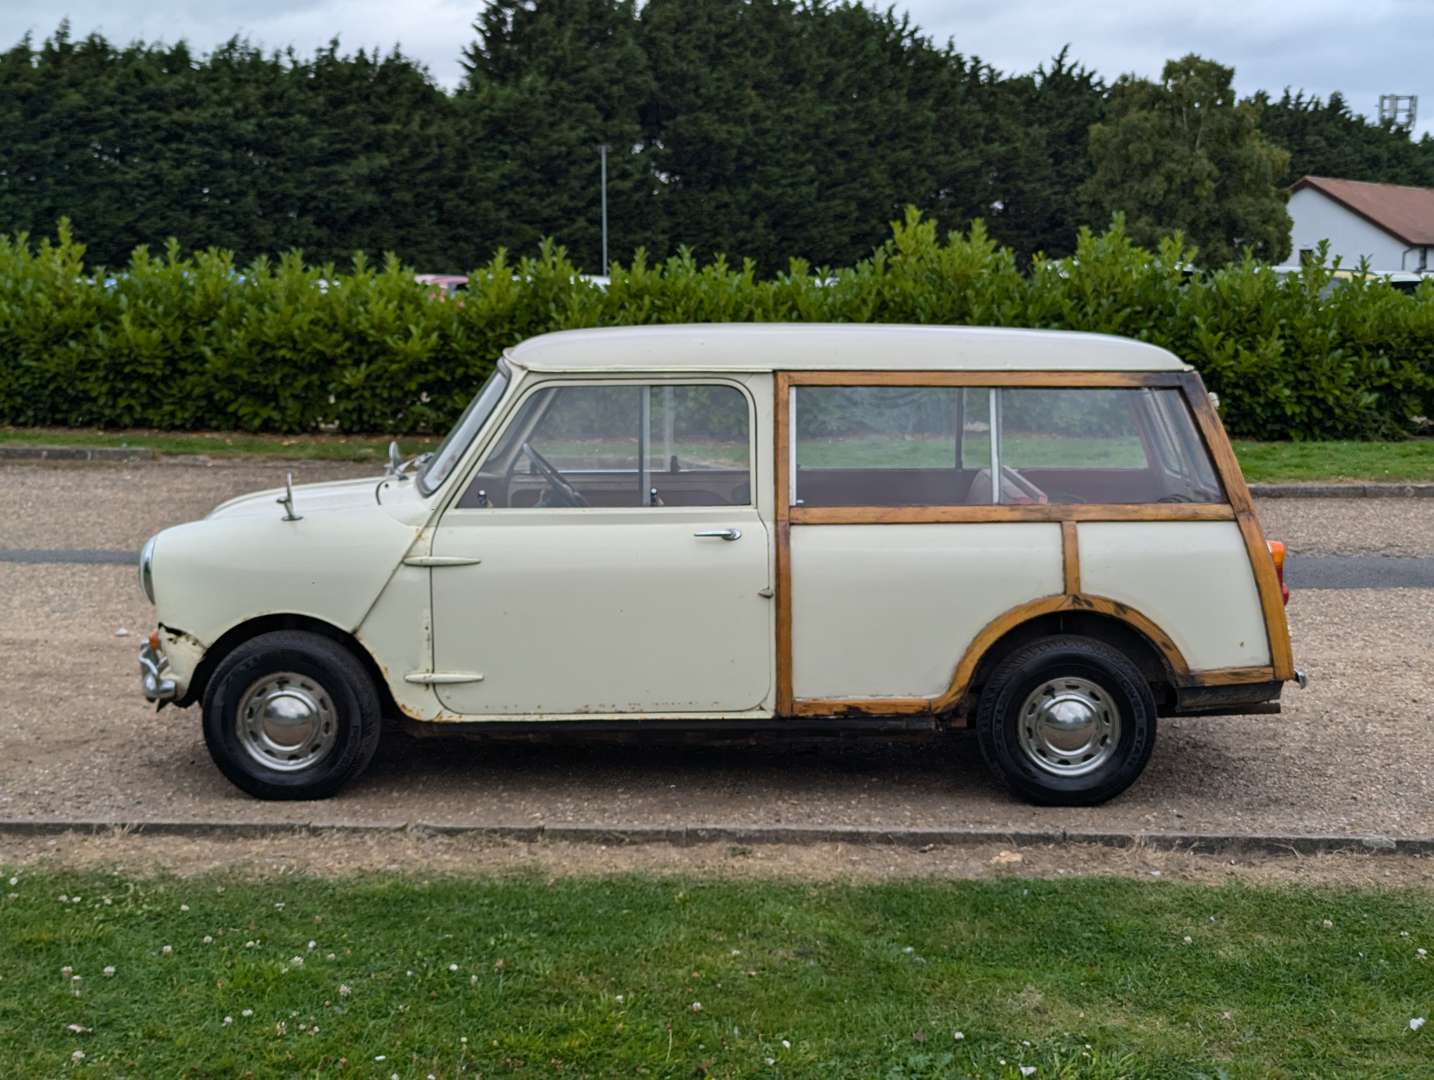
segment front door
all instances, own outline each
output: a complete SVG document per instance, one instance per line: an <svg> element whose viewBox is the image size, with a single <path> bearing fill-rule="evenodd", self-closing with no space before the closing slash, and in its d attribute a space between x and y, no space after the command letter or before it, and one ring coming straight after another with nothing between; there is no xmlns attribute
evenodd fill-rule
<svg viewBox="0 0 1434 1080"><path fill-rule="evenodd" d="M433 555L477 562L440 566L432 570L434 672L457 680L436 687L444 708L469 716L738 713L765 709L771 689L773 625L768 533L755 504L753 410L748 388L731 382L688 380L656 383L549 381L527 392L463 493L439 521Z"/></svg>

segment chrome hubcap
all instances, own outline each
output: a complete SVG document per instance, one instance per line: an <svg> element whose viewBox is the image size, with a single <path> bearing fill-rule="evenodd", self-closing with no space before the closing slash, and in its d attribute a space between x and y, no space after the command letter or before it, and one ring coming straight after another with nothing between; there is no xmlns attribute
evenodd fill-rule
<svg viewBox="0 0 1434 1080"><path fill-rule="evenodd" d="M1030 693L1021 707L1018 723L1018 741L1028 760L1044 772L1063 777L1081 776L1098 769L1114 755L1121 733L1121 713L1104 688L1081 677L1061 677L1045 681Z"/></svg>
<svg viewBox="0 0 1434 1080"><path fill-rule="evenodd" d="M241 699L236 716L236 733L241 746L253 760L267 768L282 771L296 771L315 765L331 752L337 740L338 727L336 709L327 691L315 681L305 676L289 672L280 672L264 676L251 685Z"/></svg>

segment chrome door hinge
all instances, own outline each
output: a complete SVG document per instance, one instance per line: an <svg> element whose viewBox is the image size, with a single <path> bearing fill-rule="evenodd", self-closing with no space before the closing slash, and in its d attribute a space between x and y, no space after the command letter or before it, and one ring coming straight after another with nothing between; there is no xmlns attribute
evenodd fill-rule
<svg viewBox="0 0 1434 1080"><path fill-rule="evenodd" d="M421 685L451 685L481 682L485 678L481 673L459 672L415 672L404 675L404 682Z"/></svg>

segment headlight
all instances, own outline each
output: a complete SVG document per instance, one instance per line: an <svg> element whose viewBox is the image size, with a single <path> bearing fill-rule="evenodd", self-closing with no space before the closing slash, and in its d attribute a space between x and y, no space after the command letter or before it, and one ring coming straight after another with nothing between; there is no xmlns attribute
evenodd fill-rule
<svg viewBox="0 0 1434 1080"><path fill-rule="evenodd" d="M155 603L155 595L153 586L152 565L157 535L147 540L142 549L139 562L139 576L141 588L151 603Z"/></svg>

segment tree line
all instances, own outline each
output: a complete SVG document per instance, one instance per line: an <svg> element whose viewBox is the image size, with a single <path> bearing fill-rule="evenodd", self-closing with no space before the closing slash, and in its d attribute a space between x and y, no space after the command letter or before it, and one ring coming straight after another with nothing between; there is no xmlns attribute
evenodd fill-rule
<svg viewBox="0 0 1434 1080"><path fill-rule="evenodd" d="M188 249L226 248L241 260L298 248L317 264L388 250L422 271L461 272L487 262L497 248L526 252L553 236L585 272L601 272L598 144L607 144L611 258L627 262L637 248L659 258L680 250L751 260L761 272L781 272L795 256L814 266L849 266L869 254L908 205L956 227L976 219L1019 256L1071 254L1081 224L1103 226L1120 211L1133 238L1148 244L1179 228L1212 266L1236 259L1245 247L1270 262L1289 256L1283 189L1304 173L1434 186L1434 142L1358 116L1340 95L1235 96L1232 69L1195 56L1170 62L1159 80L1107 80L1063 52L1028 74L1008 74L929 37L903 15L840 0L492 0L477 16L460 86L449 92L403 52L342 51L336 40L311 56L264 50L237 38L201 55L184 43L115 45L98 34L76 39L65 22L39 45L28 36L0 56L0 231L45 234L68 215L93 264L122 265L136 246L178 237Z"/></svg>

